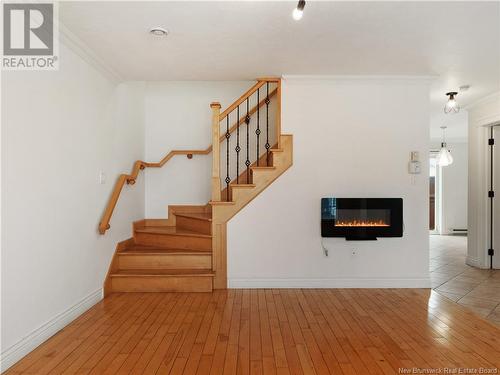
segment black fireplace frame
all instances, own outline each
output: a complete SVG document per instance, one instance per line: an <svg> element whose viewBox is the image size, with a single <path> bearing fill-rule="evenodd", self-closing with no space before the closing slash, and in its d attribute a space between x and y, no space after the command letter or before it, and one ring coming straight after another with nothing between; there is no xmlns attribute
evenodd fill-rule
<svg viewBox="0 0 500 375"><path fill-rule="evenodd" d="M344 237L348 240L375 240L379 237L403 237L403 198L322 198L321 207L321 237ZM385 209L390 211L390 224L386 227L363 226L357 227L335 226L336 219L335 214L336 210L331 209L333 203L336 209L358 209L362 210L371 209Z"/></svg>

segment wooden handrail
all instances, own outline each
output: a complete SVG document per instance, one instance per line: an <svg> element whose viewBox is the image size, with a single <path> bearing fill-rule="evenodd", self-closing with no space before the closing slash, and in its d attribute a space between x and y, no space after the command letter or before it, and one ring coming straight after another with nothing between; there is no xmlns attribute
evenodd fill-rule
<svg viewBox="0 0 500 375"><path fill-rule="evenodd" d="M130 174L121 174L117 180L110 198L100 222L98 230L100 234L104 234L110 227L110 221L115 207L117 203L124 185L127 184L134 185L140 171L147 167L152 168L160 168L176 155L185 155L190 159L195 155L206 155L212 152L212 144L203 150L172 150L163 158L158 162L151 163L139 160L135 162ZM275 78L267 78L269 79L260 80L241 97L219 116L221 120L225 117L222 114L231 112L251 95L259 88L267 82L275 82ZM230 133L234 132L238 126L242 124L245 120L246 113L230 128ZM259 108L266 104L264 98L248 112L251 116ZM278 88L269 93L269 98L277 94ZM219 137L219 142L225 139L225 134ZM233 109L228 112L231 107Z"/></svg>
<svg viewBox="0 0 500 375"><path fill-rule="evenodd" d="M219 118L221 122L228 114L229 114L241 104L261 87L265 84L266 84L266 80L261 80L263 81L259 81L246 92L237 100L232 104L223 112L221 113Z"/></svg>

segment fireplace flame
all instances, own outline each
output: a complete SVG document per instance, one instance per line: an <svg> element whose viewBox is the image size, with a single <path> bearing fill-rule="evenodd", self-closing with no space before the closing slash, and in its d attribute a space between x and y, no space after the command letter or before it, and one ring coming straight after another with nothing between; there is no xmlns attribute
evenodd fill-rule
<svg viewBox="0 0 500 375"><path fill-rule="evenodd" d="M388 225L384 220L338 220L334 223L336 227L389 227L389 223Z"/></svg>

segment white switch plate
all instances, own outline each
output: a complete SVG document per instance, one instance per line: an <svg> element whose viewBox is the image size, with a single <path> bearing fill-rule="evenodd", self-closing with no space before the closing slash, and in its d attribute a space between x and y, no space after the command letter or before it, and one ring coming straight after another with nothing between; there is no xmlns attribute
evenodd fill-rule
<svg viewBox="0 0 500 375"><path fill-rule="evenodd" d="M106 174L102 171L100 171L99 174L99 184L105 184L106 182Z"/></svg>
<svg viewBox="0 0 500 375"><path fill-rule="evenodd" d="M419 161L410 161L409 164L409 173L412 174L420 174L421 172L421 166Z"/></svg>

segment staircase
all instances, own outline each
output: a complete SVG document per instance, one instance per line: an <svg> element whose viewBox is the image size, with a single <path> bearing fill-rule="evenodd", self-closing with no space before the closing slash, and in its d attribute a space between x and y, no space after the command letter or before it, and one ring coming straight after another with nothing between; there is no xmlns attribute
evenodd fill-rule
<svg viewBox="0 0 500 375"><path fill-rule="evenodd" d="M212 200L205 205L168 206L168 219L146 219L133 223L133 238L119 243L114 254L104 285L105 295L114 292L206 292L227 287L226 236L227 222L292 165L292 136L280 134L280 79L262 79L221 114L220 105L212 104L213 114L213 144L207 150L193 150L184 152L190 158L195 154L213 153ZM139 170L164 163L153 164L137 161L132 175L121 175L110 200L111 213L106 211L100 224L101 234L109 228L109 220L124 182L134 183ZM272 97L275 99L274 147L270 146L271 137L269 116ZM229 117L232 113L236 120L235 125L229 128ZM250 147L255 147L254 160L250 161ZM256 142L250 142L250 129L256 136ZM250 111L250 100L255 96L255 105ZM236 160L236 168L230 168L230 160ZM226 127L226 133L220 136L221 125ZM234 144L230 145L230 137L237 136ZM261 146L261 133L265 138L265 146ZM271 83L277 86L274 91L270 91ZM221 189L221 180L225 182L225 188ZM224 179L220 176L225 166ZM256 114L255 118L253 125L251 116ZM264 117L263 124L262 131L260 122ZM184 151L173 151L180 155ZM261 101L262 90L265 99Z"/></svg>

